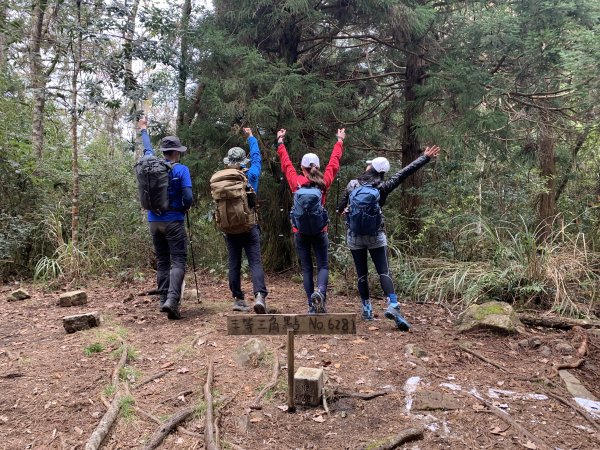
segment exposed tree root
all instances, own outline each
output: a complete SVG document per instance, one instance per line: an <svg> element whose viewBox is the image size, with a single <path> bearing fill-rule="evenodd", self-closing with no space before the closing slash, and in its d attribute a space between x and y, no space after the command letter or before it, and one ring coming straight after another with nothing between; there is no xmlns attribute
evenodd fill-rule
<svg viewBox="0 0 600 450"><path fill-rule="evenodd" d="M213 407L212 384L213 383L214 369L212 361L209 364L206 382L204 386L204 395L206 404L205 421L205 429L204 433L205 449L208 450L220 450L215 440L214 418Z"/></svg>
<svg viewBox="0 0 600 450"><path fill-rule="evenodd" d="M250 406L251 409L262 409L260 403L263 397L268 391L276 386L279 375L280 364L278 356L276 350L274 353L274 359L272 371L271 378L269 382L260 392L255 398L253 402Z"/></svg>
<svg viewBox="0 0 600 450"><path fill-rule="evenodd" d="M486 405L489 411L510 425L519 432L525 436L537 446L539 450L552 450L555 449L540 438L532 433L514 420L510 415L493 405L488 401L481 397L471 393L470 395Z"/></svg>
<svg viewBox="0 0 600 450"><path fill-rule="evenodd" d="M577 355L579 359L573 362L569 363L554 363L551 375L553 377L557 376L560 370L568 369L572 369L579 368L585 361L585 357L588 351L588 334L584 329L579 326L572 327L576 334L581 335L581 342L579 348L578 346Z"/></svg>
<svg viewBox="0 0 600 450"><path fill-rule="evenodd" d="M483 355L467 347L463 344L460 344L459 347L461 350L472 355L489 364L493 366L506 373L509 373L509 371L497 363L489 359Z"/></svg>
<svg viewBox="0 0 600 450"><path fill-rule="evenodd" d="M113 400L96 428L86 443L85 450L95 450L99 448L110 430L110 429L118 417L121 400L128 392L127 385L123 388L119 388L119 371L125 366L127 359L128 349L126 345L122 345L122 353L119 362L113 371L112 382L116 390Z"/></svg>
<svg viewBox="0 0 600 450"><path fill-rule="evenodd" d="M355 398L363 400L370 400L382 396L386 395L390 392L384 391L369 393L364 393L352 392L344 391L336 389L334 392L333 397L344 398L342 397L351 398Z"/></svg>
<svg viewBox="0 0 600 450"><path fill-rule="evenodd" d="M593 419L589 417L587 413L578 405L572 403L566 399L554 393L550 392L546 392L546 394L555 399L564 405L569 407L575 411L580 415L600 433L600 425L593 420Z"/></svg>
<svg viewBox="0 0 600 450"><path fill-rule="evenodd" d="M172 369L167 369L160 372L154 374L148 377L141 381L137 384L133 386L133 389L138 389L143 386L155 380L164 376L169 373Z"/></svg>
<svg viewBox="0 0 600 450"><path fill-rule="evenodd" d="M410 428L402 431L397 435L393 439L393 440L385 444L375 447L368 446L369 450L392 450L407 442L422 439L424 434L424 428Z"/></svg>
<svg viewBox="0 0 600 450"><path fill-rule="evenodd" d="M144 450L153 450L159 447L167 436L181 423L194 413L195 406L189 406L178 411L168 420L161 424L144 447Z"/></svg>
<svg viewBox="0 0 600 450"><path fill-rule="evenodd" d="M552 317L548 316L542 317L522 313L518 315L519 319L525 324L532 326L538 326L550 328L565 329L571 329L577 326L584 328L600 328L600 321L574 319L559 317Z"/></svg>

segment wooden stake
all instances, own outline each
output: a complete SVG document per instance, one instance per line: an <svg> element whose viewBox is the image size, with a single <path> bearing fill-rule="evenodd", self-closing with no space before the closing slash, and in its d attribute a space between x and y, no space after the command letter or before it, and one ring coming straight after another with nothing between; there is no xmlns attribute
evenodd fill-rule
<svg viewBox="0 0 600 450"><path fill-rule="evenodd" d="M288 381L288 412L295 412L294 389L294 332L293 328L287 328L287 351Z"/></svg>

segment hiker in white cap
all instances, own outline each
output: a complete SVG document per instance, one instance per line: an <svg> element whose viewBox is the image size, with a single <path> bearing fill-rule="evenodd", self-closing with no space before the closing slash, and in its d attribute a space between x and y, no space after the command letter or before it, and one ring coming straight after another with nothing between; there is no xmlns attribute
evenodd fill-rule
<svg viewBox="0 0 600 450"><path fill-rule="evenodd" d="M390 169L390 163L385 157L379 157L366 161L367 167L363 174L349 182L337 210L346 214L347 234L347 244L352 254L355 264L358 280L358 289L361 296L364 320L373 320L372 304L370 299L368 281L368 251L379 275L381 286L386 297L388 306L384 314L386 318L394 321L399 330L408 331L411 327L401 313L390 272L387 256L387 240L385 232L381 208L385 203L388 195L395 189L409 176L440 154L439 146L426 147L422 156L421 156L386 180L385 175Z"/></svg>
<svg viewBox="0 0 600 450"><path fill-rule="evenodd" d="M336 132L337 141L333 149L325 171L321 173L319 157L313 153L306 153L301 160L301 174L297 173L291 161L284 143L286 129L280 129L277 133L278 148L277 152L281 162L281 168L294 196L294 204L290 213L295 245L300 261L303 273L303 283L307 298L309 314L326 313L326 305L328 278L328 236L327 229L328 217L325 208L326 195L340 168L340 162L343 152L343 141L345 137L345 129L341 128ZM317 267L317 277L316 289L313 277L312 254L314 250Z"/></svg>

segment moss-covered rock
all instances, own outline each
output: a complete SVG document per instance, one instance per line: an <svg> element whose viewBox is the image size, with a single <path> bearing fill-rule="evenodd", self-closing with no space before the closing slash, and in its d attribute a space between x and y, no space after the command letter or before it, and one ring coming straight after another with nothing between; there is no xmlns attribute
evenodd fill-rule
<svg viewBox="0 0 600 450"><path fill-rule="evenodd" d="M478 305L476 304L468 307L458 318L455 324L460 332L465 332L480 329L486 329L511 334L525 332L524 328L510 304L504 302L493 301Z"/></svg>

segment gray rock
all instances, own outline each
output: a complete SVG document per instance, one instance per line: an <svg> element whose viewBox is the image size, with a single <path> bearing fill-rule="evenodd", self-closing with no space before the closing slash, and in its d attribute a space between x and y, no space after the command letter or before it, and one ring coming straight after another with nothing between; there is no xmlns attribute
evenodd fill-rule
<svg viewBox="0 0 600 450"><path fill-rule="evenodd" d="M556 344L555 348L557 352L563 355L569 355L573 353L573 347L569 344L565 342L560 342Z"/></svg>
<svg viewBox="0 0 600 450"><path fill-rule="evenodd" d="M565 383L567 389L574 397L586 399L593 401L598 401L598 399L582 384L580 380L575 377L572 373L567 370L558 370L559 375Z"/></svg>
<svg viewBox="0 0 600 450"><path fill-rule="evenodd" d="M264 356L265 352L265 346L263 342L256 338L249 338L242 346L237 348L233 356L234 361L239 365L245 367L257 367Z"/></svg>
<svg viewBox="0 0 600 450"><path fill-rule="evenodd" d="M548 358L548 357L552 356L552 352L550 348L548 346L544 345L545 346L541 346L539 349L541 355Z"/></svg>
<svg viewBox="0 0 600 450"><path fill-rule="evenodd" d="M85 330L91 328L101 326L102 318L99 312L95 311L93 312L76 315L68 316L63 317L63 326L68 333L73 333L77 331Z"/></svg>
<svg viewBox="0 0 600 450"><path fill-rule="evenodd" d="M525 329L512 308L508 303L495 301L491 301L480 305L475 304L470 306L460 315L455 324L460 332L466 332L481 329L485 329L509 334L520 333L524 333Z"/></svg>
<svg viewBox="0 0 600 450"><path fill-rule="evenodd" d="M417 391L414 397L412 409L425 411L442 410L455 410L461 407L458 401L454 398L448 395L439 392L431 391Z"/></svg>
<svg viewBox="0 0 600 450"><path fill-rule="evenodd" d="M23 300L31 298L31 297L28 292L20 288L12 292L7 296L7 300L8 302L17 301Z"/></svg>
<svg viewBox="0 0 600 450"><path fill-rule="evenodd" d="M419 358L427 356L427 352L414 344L407 344L406 343L404 352L406 357L410 357L413 356Z"/></svg>
<svg viewBox="0 0 600 450"><path fill-rule="evenodd" d="M540 347L542 344L541 340L537 338L530 338L529 341L529 345L532 349L536 349Z"/></svg>
<svg viewBox="0 0 600 450"><path fill-rule="evenodd" d="M59 296L59 306L64 307L77 306L87 304L87 296L86 292L82 290L72 291L64 293Z"/></svg>
<svg viewBox="0 0 600 450"><path fill-rule="evenodd" d="M529 340L527 339L523 339L518 342L518 346L522 348L529 348L530 346Z"/></svg>

